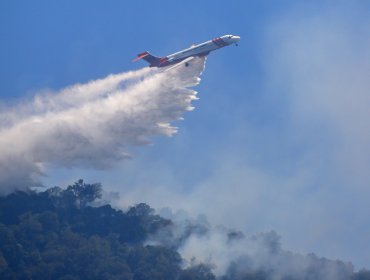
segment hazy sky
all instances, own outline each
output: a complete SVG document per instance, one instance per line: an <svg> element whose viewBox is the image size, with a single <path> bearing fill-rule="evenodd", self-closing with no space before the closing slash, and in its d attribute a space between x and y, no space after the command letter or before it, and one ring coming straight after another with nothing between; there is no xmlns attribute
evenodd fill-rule
<svg viewBox="0 0 370 280"><path fill-rule="evenodd" d="M213 53L208 58L200 85L196 87L200 100L194 101L195 110L184 115L184 120L175 122L180 131L173 138L155 137L151 146L131 149L132 159L124 161L107 170L58 168L50 166L43 181L48 186L64 186L80 178L90 182L101 181L106 190L119 191L123 206L145 201L156 209L168 206L175 210L184 209L192 215L205 214L212 223L221 224L252 233L274 229L280 234L285 248L304 253L314 252L321 256L353 262L357 268L370 266L370 223L369 218L370 178L370 32L370 1L359 1L118 1L15 1L0 1L0 93L3 104L16 103L46 89L59 90L71 85L147 66L144 62L130 63L136 54L146 50L161 56L224 34L234 34L242 37L238 47L231 46Z"/></svg>

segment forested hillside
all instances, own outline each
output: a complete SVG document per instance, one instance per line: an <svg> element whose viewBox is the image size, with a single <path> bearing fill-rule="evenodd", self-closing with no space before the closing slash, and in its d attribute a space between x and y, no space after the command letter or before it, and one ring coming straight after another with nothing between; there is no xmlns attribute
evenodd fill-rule
<svg viewBox="0 0 370 280"><path fill-rule="evenodd" d="M109 205L94 207L88 205L101 197L102 189L101 184L86 184L80 180L66 189L55 187L42 192L16 192L0 199L0 279L82 279L183 280L207 280L216 279L209 264L194 264L185 268L182 257L178 251L180 245L194 230L203 235L208 230L190 225L186 233L173 242L174 236L168 229L172 228L174 222L156 215L148 205L142 203L132 207L125 212L114 209ZM322 270L332 266L343 268L343 275L349 279L363 280L370 279L370 274L367 270L354 274L341 262L334 266L333 262L315 258L317 268L311 268L310 272L299 278L289 275L273 278L273 267L268 264L255 270L249 269L241 260L232 263L226 274L216 278L225 280L238 279L248 280L259 279L317 279ZM164 241L151 245L146 240L151 236L158 236L160 232L167 232L168 244ZM282 255L288 259L290 255L275 246L278 252L272 252L278 256ZM241 233L230 233L229 240L244 238Z"/></svg>
<svg viewBox="0 0 370 280"><path fill-rule="evenodd" d="M101 196L101 186L97 184L85 184L81 180L65 190L55 187L44 192L17 192L5 197L0 198L0 279L141 279L215 279L206 267L200 266L189 269L181 269L181 256L174 250L160 246L147 246L143 243L149 234L155 233L158 229L172 222L153 214L154 210L145 204L139 204L131 208L126 212L114 209L109 205L94 208L87 205Z"/></svg>

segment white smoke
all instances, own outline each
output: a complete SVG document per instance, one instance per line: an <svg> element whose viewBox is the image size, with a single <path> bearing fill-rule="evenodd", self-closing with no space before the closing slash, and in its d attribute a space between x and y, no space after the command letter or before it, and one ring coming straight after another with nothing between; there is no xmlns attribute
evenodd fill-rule
<svg viewBox="0 0 370 280"><path fill-rule="evenodd" d="M170 214L174 222L148 239L148 244L165 246L178 249L184 261L184 267L194 267L204 264L220 279L272 279L276 280L289 279L312 279L345 280L350 279L354 272L353 264L343 262L338 260L334 261L318 257L313 254L303 255L287 251L282 248L280 238L274 231L247 236L239 231L231 230L221 226L214 227L210 226L205 217L201 215L196 219L177 220L180 217Z"/></svg>
<svg viewBox="0 0 370 280"><path fill-rule="evenodd" d="M247 237L240 232L229 231L224 228L212 228L204 235L194 234L189 237L180 248L180 254L187 260L187 265L208 264L212 269L213 273L218 276L229 276L225 279L243 279L247 275L257 275L263 273L267 279L274 279L278 280L287 279L309 279L348 280L353 273L353 265L350 263L345 263L341 261L333 261L317 257L313 254L303 255L289 252L282 249L280 243L280 238L274 231L262 233Z"/></svg>
<svg viewBox="0 0 370 280"><path fill-rule="evenodd" d="M196 91L188 88L198 84L204 67L204 58L198 58L193 60L189 67L181 66L168 71L146 68L136 71L109 76L103 79L90 82L86 84L77 84L55 93L39 93L30 101L3 109L0 115L0 193L4 194L16 189L23 189L40 183L40 177L48 165L71 167L109 168L118 161L130 156L128 150L130 146L148 144L150 136L155 135L171 136L178 130L169 123L181 118L182 114L193 109L191 103L196 97Z"/></svg>

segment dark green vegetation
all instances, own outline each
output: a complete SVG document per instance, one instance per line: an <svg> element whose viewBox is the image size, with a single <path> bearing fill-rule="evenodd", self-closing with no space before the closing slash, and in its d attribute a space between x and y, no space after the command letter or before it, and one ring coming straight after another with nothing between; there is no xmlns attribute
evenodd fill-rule
<svg viewBox="0 0 370 280"><path fill-rule="evenodd" d="M195 232L199 235L207 234L208 229L189 224L188 230L179 238L171 241L171 229L175 226L172 221L159 216L147 205L142 203L130 208L127 212L113 209L110 205L91 207L90 203L101 197L102 189L100 184L86 184L81 180L64 190L56 186L43 192L16 192L6 197L0 197L0 279L86 279L181 280L209 280L216 279L207 265L195 265L185 270L182 266L182 259L177 250L182 241ZM331 262L314 257L296 256L280 249L277 240L273 234L264 237L270 251L266 263L252 269L254 260L246 256L235 261L230 260L230 266L225 276L219 276L219 280L304 279L330 279L320 275L331 266L336 270L343 268L343 275L352 280L370 280L370 272L365 270L354 274L340 262ZM312 267L299 276L287 275L276 278L276 263L297 263L297 259L304 263L308 260ZM170 245L146 245L145 241L151 236L159 235L160 231L167 241L157 243ZM230 243L244 238L243 234L229 233Z"/></svg>
<svg viewBox="0 0 370 280"><path fill-rule="evenodd" d="M200 279L215 279L206 267L200 266L189 269L181 269L181 256L174 250L159 246L145 246L143 243L149 234L155 233L158 229L167 225L172 222L153 214L154 210L145 204L139 204L131 208L125 213L114 209L109 205L94 208L86 205L101 196L101 186L97 184L85 184L81 180L65 190L56 187L43 192L17 192L5 197L0 198L0 279L130 279L140 280L149 279Z"/></svg>

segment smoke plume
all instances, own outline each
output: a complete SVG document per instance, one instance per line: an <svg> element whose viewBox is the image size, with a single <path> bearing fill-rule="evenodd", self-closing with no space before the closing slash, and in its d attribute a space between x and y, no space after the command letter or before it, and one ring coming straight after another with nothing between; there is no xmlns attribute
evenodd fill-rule
<svg viewBox="0 0 370 280"><path fill-rule="evenodd" d="M351 279L354 274L354 268L352 264L337 260L335 261L318 257L313 253L305 255L291 252L282 248L280 236L274 231L256 234L249 236L240 231L232 230L222 226L211 226L203 215L195 219L180 219L176 216L170 215L174 222L148 239L147 244L160 245L177 249L183 258L185 267L195 267L199 265L205 265L220 279L224 280L255 279L312 279L345 280Z"/></svg>
<svg viewBox="0 0 370 280"><path fill-rule="evenodd" d="M191 103L196 97L196 91L188 88L198 84L205 64L204 58L198 58L193 60L189 67L182 66L168 71L146 68L135 71L113 75L83 84L74 85L57 92L41 92L35 95L32 100L23 102L10 107L3 106L0 116L0 194L6 194L15 189L21 189L40 184L40 179L48 165L65 167L108 168L118 161L129 157L129 147L148 144L150 136L157 135L171 136L176 133L177 128L170 125L171 122L180 119L183 113L193 109Z"/></svg>

